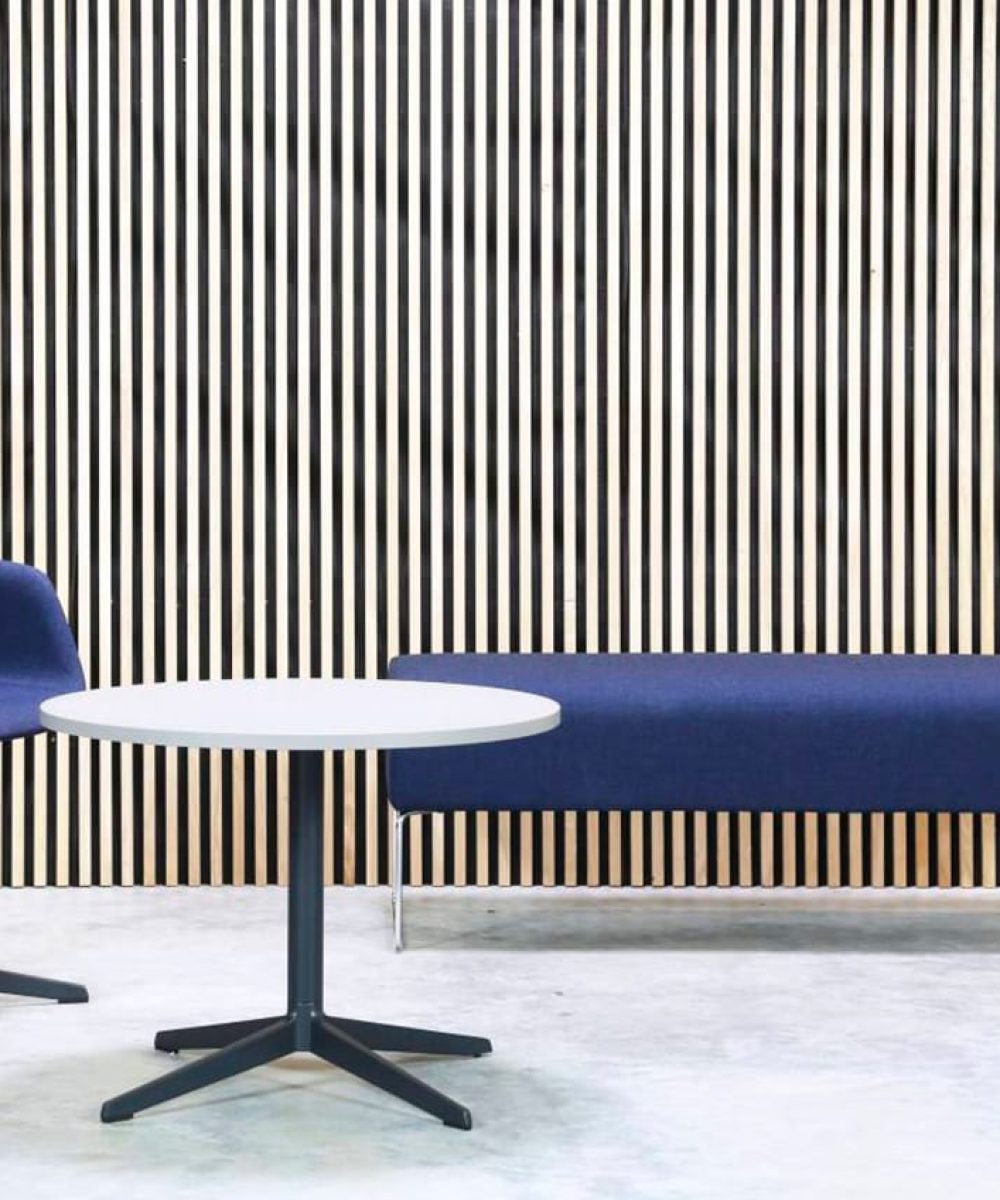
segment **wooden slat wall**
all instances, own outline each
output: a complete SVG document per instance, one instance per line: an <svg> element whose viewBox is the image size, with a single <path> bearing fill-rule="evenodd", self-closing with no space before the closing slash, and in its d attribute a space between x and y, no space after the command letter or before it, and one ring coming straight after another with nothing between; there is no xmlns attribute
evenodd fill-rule
<svg viewBox="0 0 1000 1200"><path fill-rule="evenodd" d="M997 11L982 0L294 0L4 0L0 5L0 555L42 565L58 582L92 683L247 674L376 674L399 649L737 650L995 653L998 600ZM995 819L671 814L666 780L663 814L430 817L412 828L411 876L427 883L996 885ZM0 750L0 883L269 883L284 878L288 764L249 755L166 753L40 739ZM328 877L349 884L386 880L388 824L374 760L330 763Z"/></svg>

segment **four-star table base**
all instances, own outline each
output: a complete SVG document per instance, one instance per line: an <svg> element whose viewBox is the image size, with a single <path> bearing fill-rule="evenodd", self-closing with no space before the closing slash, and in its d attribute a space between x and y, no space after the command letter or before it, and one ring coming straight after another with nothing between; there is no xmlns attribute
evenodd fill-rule
<svg viewBox="0 0 1000 1200"><path fill-rule="evenodd" d="M487 1039L329 1016L323 1012L323 875L322 752L298 751L291 753L290 841L288 939L288 1011L282 1016L159 1032L155 1039L155 1048L166 1051L209 1050L214 1052L104 1103L101 1113L103 1122L127 1120L141 1111L300 1051L310 1052L455 1127L470 1130L473 1122L469 1110L380 1055L382 1051L477 1057L493 1049Z"/></svg>

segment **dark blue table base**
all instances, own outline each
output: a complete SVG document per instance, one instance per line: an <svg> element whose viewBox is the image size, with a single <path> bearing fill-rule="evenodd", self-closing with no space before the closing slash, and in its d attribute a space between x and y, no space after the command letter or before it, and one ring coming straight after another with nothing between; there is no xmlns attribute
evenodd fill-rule
<svg viewBox="0 0 1000 1200"><path fill-rule="evenodd" d="M392 1051L479 1057L493 1049L488 1039L327 1016L323 1010L323 878L322 753L297 751L291 755L290 860L288 935L288 1011L283 1016L159 1032L154 1040L157 1049L172 1052L188 1049L208 1049L216 1052L106 1102L100 1111L103 1122L125 1121L143 1110L297 1052L308 1051L442 1120L449 1127L472 1129L470 1111L375 1052Z"/></svg>
<svg viewBox="0 0 1000 1200"><path fill-rule="evenodd" d="M78 984L0 970L0 994L53 1000L62 1004L71 1003L84 1003L88 1001L88 993L86 988Z"/></svg>

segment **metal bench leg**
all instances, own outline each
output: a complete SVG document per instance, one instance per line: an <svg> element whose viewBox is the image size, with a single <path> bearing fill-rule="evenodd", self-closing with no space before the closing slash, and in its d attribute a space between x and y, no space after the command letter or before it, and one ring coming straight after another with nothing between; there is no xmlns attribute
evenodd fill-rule
<svg viewBox="0 0 1000 1200"><path fill-rule="evenodd" d="M392 907L394 948L398 953L404 949L403 929L403 874L404 832L406 819L409 814L393 810L392 866L391 903Z"/></svg>

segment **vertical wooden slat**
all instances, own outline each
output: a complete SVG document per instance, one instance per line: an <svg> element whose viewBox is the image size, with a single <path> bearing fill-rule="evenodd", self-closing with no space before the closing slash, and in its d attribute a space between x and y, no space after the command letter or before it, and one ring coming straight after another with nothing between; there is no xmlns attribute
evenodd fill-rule
<svg viewBox="0 0 1000 1200"><path fill-rule="evenodd" d="M725 887L731 885L730 857L731 849L730 824L730 817L728 813L720 813L715 816L716 828L717 860L716 865L716 882L718 886Z"/></svg>
<svg viewBox="0 0 1000 1200"><path fill-rule="evenodd" d="M851 813L848 818L849 855L848 872L849 887L862 887L864 869L864 852L863 823L861 815L857 813Z"/></svg>
<svg viewBox="0 0 1000 1200"><path fill-rule="evenodd" d="M775 482L772 461L774 439L772 395L774 386L774 293L777 280L774 275L773 214L774 128L774 29L775 23L774 0L762 0L760 11L760 62L759 127L753 132L760 148L757 176L757 326L750 335L757 343L757 399L754 417L757 429L756 461L751 460L751 470L756 477L757 505L755 537L757 545L756 592L757 620L752 643L764 653L773 649L773 577L772 506ZM767 876L773 881L773 850L768 856Z"/></svg>
<svg viewBox="0 0 1000 1200"><path fill-rule="evenodd" d="M986 3L982 8L982 99L983 123L981 181L980 303L981 307L980 382L979 480L980 486L980 579L981 653L994 654L997 646L995 573L996 569L996 404L990 400L996 395L996 349L995 345L996 315L996 139L987 115L996 113L997 65L997 7Z"/></svg>
<svg viewBox="0 0 1000 1200"><path fill-rule="evenodd" d="M897 36L893 43L892 166L892 262L888 279L892 297L892 369L890 378L892 425L891 503L892 521L892 652L902 654L906 648L906 539L903 533L908 523L906 512L908 481L906 469L906 433L908 429L908 396L906 392L906 261L906 138L902 136L906 126L906 95L917 79L908 79L908 59ZM893 0L894 30L903 30L908 0ZM914 413L909 420L915 432L915 445L921 435L917 433L918 386L923 372L914 370ZM915 558L914 569L916 604L920 604L921 588L916 581L921 544L915 527ZM921 457L914 464L914 512L920 511L918 500ZM914 319L920 319L921 303L917 298ZM915 246L923 245L915 226ZM915 204L915 214L923 211L923 204Z"/></svg>
<svg viewBox="0 0 1000 1200"><path fill-rule="evenodd" d="M608 883L615 887L623 883L622 859L622 847L623 843L622 828L622 813L613 812L608 814L607 852L608 856Z"/></svg>
<svg viewBox="0 0 1000 1200"><path fill-rule="evenodd" d="M45 42L48 35L44 2L32 0L31 11L32 36L30 54L31 71L30 106L33 142L30 169L30 209L32 228L30 282L34 311L47 313L48 291L46 274L47 258L50 253L46 215L48 184L46 168L47 134L45 123ZM31 326L31 354L26 356L26 364L31 370L33 407L31 420L26 429L32 444L44 453L48 434L47 410L48 388L47 358L51 336L47 321L39 323L33 311ZM48 828L46 801L49 775L46 739L34 739L30 753L34 785L30 806L33 847L31 874L36 886L46 883ZM31 558L44 570L50 569L47 542L48 498L44 471L32 470L26 496L30 504L34 528L30 546Z"/></svg>
<svg viewBox="0 0 1000 1200"><path fill-rule="evenodd" d="M893 0L872 0L870 24L870 131L868 150L870 155L869 212L861 214L870 246L868 363L861 362L870 396L867 423L869 446L867 469L868 520L867 525L869 576L867 595L869 606L869 648L872 653L883 653L892 648L885 641L887 594L892 578L891 565L886 558L884 488L885 455L889 448L884 439L886 414L883 384L884 361L883 354L885 289L890 285L891 264L885 255L884 230L887 216L885 182L890 150L886 143L885 101L886 67L883 41L886 21L885 8ZM872 860L873 875L882 866L873 841Z"/></svg>
<svg viewBox="0 0 1000 1200"><path fill-rule="evenodd" d="M134 487L133 426L142 399L135 394L133 352L134 291L142 285L134 277L133 218L140 211L132 190L133 163L132 148L133 92L137 82L132 77L132 37L140 32L133 29L131 0L119 0L118 23L118 67L120 87L117 136L119 158L117 263L119 287L119 335L118 376L119 422L118 428L120 485L118 498L114 498L120 549L115 595L118 621L114 636L119 665L119 683L128 684L134 682L134 590L133 585ZM129 885L136 880L135 841L134 747L125 744L119 748L121 773L120 798L120 854L118 866L122 884Z"/></svg>
<svg viewBox="0 0 1000 1200"><path fill-rule="evenodd" d="M930 816L924 812L920 812L915 815L915 841L913 871L916 887L926 887L930 885Z"/></svg>
<svg viewBox="0 0 1000 1200"><path fill-rule="evenodd" d="M753 872L752 855L753 848L752 841L752 825L750 812L740 812L737 819L738 853L738 886L746 887L751 885Z"/></svg>
<svg viewBox="0 0 1000 1200"><path fill-rule="evenodd" d="M804 835L805 841L804 882L807 887L816 887L819 883L819 818L817 813L807 812L804 816Z"/></svg>
<svg viewBox="0 0 1000 1200"><path fill-rule="evenodd" d="M52 519L55 529L56 556L53 565L55 582L65 598L69 593L70 476L69 463L69 366L68 287L59 283L68 278L68 151L67 6L55 5L52 10L52 41L53 174L52 178L54 219L53 272L57 282L54 291L53 351L55 382L55 427L49 431L54 442L55 492ZM56 794L55 827L49 834L54 860L54 871L46 869L46 880L63 886L69 882L70 855L69 802L69 746L64 738L56 742L54 790Z"/></svg>
<svg viewBox="0 0 1000 1200"><path fill-rule="evenodd" d="M178 483L178 402L181 383L178 360L179 327L177 278L174 274L163 280L163 529L163 573L161 599L164 641L164 678L169 682L179 678L178 537L180 502ZM178 138L176 71L178 56L177 9L166 5L163 20L163 264L177 264L179 221L177 158ZM180 881L179 844L180 840L179 752L173 748L165 752L164 804L164 882L174 886ZM78 21L78 37L84 27Z"/></svg>
<svg viewBox="0 0 1000 1200"><path fill-rule="evenodd" d="M562 262L555 265L562 292L562 325L559 331L562 344L562 458L562 527L559 532L562 542L563 605L561 649L569 653L578 649L577 506L579 464L577 450L579 416L577 403L566 402L577 395L577 314L576 279L578 206L584 198L577 184L576 137L577 115L577 63L576 46L577 0L567 0L563 12L562 45L556 49L562 60L562 161L558 165L562 178ZM487 520L485 512L477 515L477 527L485 531ZM488 606L483 598L479 603L484 615ZM477 262L482 261L477 242Z"/></svg>
<svg viewBox="0 0 1000 1200"><path fill-rule="evenodd" d="M667 881L666 846L666 824L663 813L654 813L651 818L651 875L650 882L656 886L664 886Z"/></svg>
<svg viewBox="0 0 1000 1200"><path fill-rule="evenodd" d="M932 650L928 609L931 585L928 553L932 532L929 527L928 497L932 448L928 436L928 337L928 255L922 251L928 245L929 225L928 197L932 182L929 176L929 103L914 103L913 177L914 181L913 333L915 346L921 347L921 361L916 360L913 375L913 502L912 525L913 559L913 647L918 653ZM899 496L893 518L893 538L904 556L909 525L905 500L906 460L906 396L903 382L905 377L906 329L901 318L893 332L899 363L899 377L894 379L894 430L898 429L893 471ZM907 86L919 97L929 96L929 5L923 0L915 5L915 55L914 78L903 85L906 58L897 38L896 129L906 130ZM902 607L907 589L902 570L894 585ZM906 17L906 0L896 0L897 25L901 30ZM901 147L897 157L899 181L905 178L905 158ZM906 290L895 292L901 317ZM897 188L901 210L906 189L900 182ZM897 235L901 263L905 239ZM907 648L901 634L895 650ZM904 228L897 213L896 230ZM902 277L893 280L898 290ZM897 137L897 147L906 139Z"/></svg>
<svg viewBox="0 0 1000 1200"><path fill-rule="evenodd" d="M713 418L715 437L715 476L713 481L715 508L715 558L716 600L714 617L716 650L731 650L729 631L729 587L722 584L729 579L729 490L736 482L729 479L730 457L728 418L729 400L732 383L729 378L729 301L730 219L728 204L731 181L729 177L729 132L724 122L719 122L717 129L715 168L716 173L715 206L716 261L714 281L715 293L715 357L714 361L715 387ZM729 56L717 49L716 58L715 101L717 114L727 113L729 104ZM717 26L716 44L719 48L729 45L728 4L717 4L715 11Z"/></svg>
<svg viewBox="0 0 1000 1200"><path fill-rule="evenodd" d="M773 887L775 882L774 843L774 813L767 812L760 815L760 882L762 886Z"/></svg>
<svg viewBox="0 0 1000 1200"><path fill-rule="evenodd" d="M229 380L231 409L228 453L231 473L229 519L231 529L240 532L228 544L231 597L229 610L231 669L234 678L242 678L248 673L244 659L246 598L244 592L243 535L246 519L244 508L244 378L242 366L244 362L244 168L243 108L244 98L242 12L231 13L229 30L223 30L221 36L229 38L230 69L229 116L229 173L231 196L229 211L229 282L230 294L229 330L231 362L235 365ZM233 753L231 795L226 797L231 811L231 880L236 885L246 884L246 754ZM173 18L166 13L165 23Z"/></svg>
<svg viewBox="0 0 1000 1200"><path fill-rule="evenodd" d="M706 886L708 882L709 863L708 858L708 814L701 812L694 813L693 825L694 839L693 838L694 857L692 873L692 881L695 886Z"/></svg>
<svg viewBox="0 0 1000 1200"><path fill-rule="evenodd" d="M825 616L824 647L827 652L839 651L841 634L839 591L841 564L839 559L841 498L839 490L840 439L839 416L840 387L838 338L841 315L838 301L841 191L849 182L841 178L839 124L836 116L840 111L841 56L850 52L840 42L842 4L850 5L852 0L828 0L826 26L819 32L825 46L827 66L826 87L827 140L818 153L825 158L826 188L824 196L825 212L825 345L824 412L821 418L825 450L824 472L826 486L824 504L825 561L822 565L825 573ZM828 868L831 886L839 886L839 854L828 845Z"/></svg>
<svg viewBox="0 0 1000 1200"><path fill-rule="evenodd" d="M77 271L77 423L76 432L77 522L71 534L80 566L77 599L76 629L84 671L89 681L95 678L96 664L91 657L93 611L91 605L94 573L93 558L92 498L94 486L91 467L95 420L99 402L91 386L91 367L98 347L92 342L92 293L97 264L91 234L91 173L98 167L99 155L93 136L89 102L92 78L97 74L96 64L90 63L90 0L78 0L76 14L77 37L75 66L77 87L75 99L77 152L76 171L76 219L77 261L85 268ZM86 886L94 883L93 869L94 830L92 804L93 743L88 740L79 741L77 777L67 785L77 788L79 884Z"/></svg>
<svg viewBox="0 0 1000 1200"><path fill-rule="evenodd" d="M157 378L155 311L154 299L156 284L154 209L154 36L152 8L146 8L140 15L140 61L145 101L141 107L141 195L139 202L143 213L141 259L139 278L142 294L140 436L142 463L150 464L163 449L156 446L154 422ZM142 515L140 535L142 583L139 596L141 629L152 631L157 625L156 566L157 558L155 508L158 501L156 494L156 473L148 468L140 472L139 504ZM155 751L151 746L141 750L142 778L142 844L141 883L149 885L156 883L156 792ZM156 679L156 638L148 635L142 638L141 679ZM156 34L162 46L162 31L157 29Z"/></svg>
<svg viewBox="0 0 1000 1200"><path fill-rule="evenodd" d="M782 886L794 886L798 883L796 867L796 855L798 831L802 820L794 814L787 813L782 815L781 824L782 850L782 864L783 868L781 881Z"/></svg>
<svg viewBox="0 0 1000 1200"><path fill-rule="evenodd" d="M982 864L982 883L984 887L993 888L997 886L996 824L996 815L991 813L981 816Z"/></svg>
<svg viewBox="0 0 1000 1200"><path fill-rule="evenodd" d="M540 881L543 886L553 886L556 880L555 830L556 824L556 814L548 810L542 814L542 876Z"/></svg>
<svg viewBox="0 0 1000 1200"><path fill-rule="evenodd" d="M959 858L959 886L966 888L973 886L975 869L974 818L972 814L962 813L958 818Z"/></svg>
<svg viewBox="0 0 1000 1200"><path fill-rule="evenodd" d="M953 823L952 814L942 813L936 815L937 839L937 863L928 865L928 875L931 867L936 867L933 876L933 882L942 887L950 887L952 883L952 855Z"/></svg>
<svg viewBox="0 0 1000 1200"><path fill-rule="evenodd" d="M846 529L847 555L847 615L846 644L849 652L861 652L862 598L862 522L861 499L863 398L861 389L862 203L862 131L863 9L854 3L849 10L849 42L840 49L848 60L848 94L846 101L848 116L848 176L839 185L846 190L848 214L847 327L847 409L846 450L847 464ZM861 866L852 862L850 866L850 886L857 886L854 879ZM855 856L852 843L852 860Z"/></svg>
<svg viewBox="0 0 1000 1200"><path fill-rule="evenodd" d="M9 53L11 149L10 154L10 309L11 477L10 545L13 558L23 560L25 556L25 515L26 414L24 405L16 402L25 392L26 365L24 336L25 318L24 278L26 270L24 236L25 220L24 165L22 141L26 105L30 108L30 98L24 95L22 48L24 5L31 0L12 0L9 10ZM25 882L25 849L26 761L25 742L17 741L11 749L11 814L10 823L11 885L20 886Z"/></svg>
<svg viewBox="0 0 1000 1200"><path fill-rule="evenodd" d="M364 661L358 665L365 678L378 674L379 569L378 554L378 432L385 419L380 415L365 418L363 433L363 507L364 557L361 576L365 599L363 626ZM378 347L377 302L382 283L376 268L376 252L378 196L376 186L377 138L367 136L364 141L363 177L365 198L363 231L364 313L363 367L365 413L370 414L379 407L377 371ZM364 753L365 793L362 799L365 837L365 861L360 865L364 880L375 882L379 877L380 856L376 764L375 752ZM376 6L365 5L363 29L364 97L365 120L369 128L377 124L377 86ZM308 571L301 566L309 563L311 505L304 504L300 565L303 570L300 628L310 626ZM300 13L300 73L304 70L309 44L308 25L304 14ZM299 260L303 290L300 313L308 313L306 289L310 273L310 257ZM300 471L300 498L307 489L309 455L306 451ZM305 436L301 424L308 421L309 407L302 404L302 379L300 375L300 447ZM309 111L309 91L305 87L300 94L300 111ZM300 144L300 164L309 148L305 139Z"/></svg>
<svg viewBox="0 0 1000 1200"><path fill-rule="evenodd" d="M893 887L905 887L908 880L908 861L906 835L907 819L905 814L897 813L892 815L893 835L893 852L892 875Z"/></svg>
<svg viewBox="0 0 1000 1200"><path fill-rule="evenodd" d="M672 848L671 881L674 886L684 886L688 880L687 862L685 848L685 842L684 813L672 813L671 818L671 844Z"/></svg>
<svg viewBox="0 0 1000 1200"><path fill-rule="evenodd" d="M840 814L828 813L825 818L826 832L826 859L827 887L839 887L843 886L840 830L842 818Z"/></svg>
<svg viewBox="0 0 1000 1200"><path fill-rule="evenodd" d="M684 67L685 7L681 0L673 0L670 10L670 61L666 66L670 73L669 112L669 194L665 236L669 236L670 274L665 284L669 309L670 368L667 380L667 435L669 439L669 460L667 464L669 561L669 572L665 586L668 596L670 617L667 649L678 651L684 649L684 608L683 585L687 547L685 543L684 498L686 474L690 467L685 464L685 427L684 360L690 350L685 344L684 313L684 202L685 174L684 151L685 73ZM616 310L609 297L609 311L613 314ZM612 215L609 211L609 228L613 229ZM607 452L613 453L610 437ZM609 124L613 124L613 114L609 112ZM609 478L609 490L614 486Z"/></svg>
<svg viewBox="0 0 1000 1200"><path fill-rule="evenodd" d="M253 494L255 498L267 494L267 384L266 365L267 343L265 247L266 227L265 194L265 27L264 0L253 0L252 13L252 144L253 169L252 180L253 215L251 267L253 274L252 316L253 344L250 360L253 380L252 461ZM255 883L263 884L267 879L267 851L269 839L276 835L269 822L266 800L265 755L254 753L254 792L253 796ZM255 570L253 580L253 673L258 676L266 674L268 615L266 603L267 581L265 572ZM266 551L266 523L261 512L255 509L252 538L254 562L264 562Z"/></svg>
<svg viewBox="0 0 1000 1200"><path fill-rule="evenodd" d="M752 462L750 389L751 367L750 338L756 334L750 327L750 267L751 149L753 138L751 123L751 8L746 5L738 5L738 27L730 33L738 39L737 101L738 110L737 209L735 216L736 256L736 321L737 359L734 383L737 395L736 448L737 460L735 479L737 524L736 537L737 571L736 597L737 607L737 639L735 649L748 652L751 638L751 594L755 581L751 577L751 475L757 465Z"/></svg>
<svg viewBox="0 0 1000 1200"><path fill-rule="evenodd" d="M871 838L868 850L867 857L871 875L871 886L876 887L884 887L886 883L886 838L885 834L886 820L885 815L880 813L872 813L871 818Z"/></svg>
<svg viewBox="0 0 1000 1200"><path fill-rule="evenodd" d="M933 648L937 653L948 653L951 640L951 490L950 486L952 441L951 411L958 398L951 391L951 343L950 336L952 305L950 282L951 255L938 254L935 266L936 301L934 343L935 420L933 450L934 496L934 524L929 533L933 540L935 572L931 584L936 620L936 639ZM952 149L951 108L951 56L947 35L952 26L952 0L939 0L934 9L938 35L937 60L937 123L930 131L936 155L937 175L929 184L936 191L937 221L935 233L938 246L950 245L951 206L950 167Z"/></svg>
<svg viewBox="0 0 1000 1200"><path fill-rule="evenodd" d="M802 326L803 460L802 467L803 517L802 550L804 651L815 652L819 644L817 512L820 503L818 475L818 390L817 321L811 312L818 300L819 245L817 235L819 196L819 108L819 104L807 106L803 118L803 196L802 293L809 308L803 315ZM803 27L803 74L806 79L816 78L820 33L817 0L805 0Z"/></svg>
<svg viewBox="0 0 1000 1200"><path fill-rule="evenodd" d="M112 634L111 475L112 463L111 434L111 274L112 270L110 48L111 5L95 10L98 55L95 66L97 78L98 125L96 135L98 178L98 261L97 286L99 328L97 349L99 377L95 417L97 429L97 517L96 544L98 661L94 665L98 685L107 687L112 681ZM109 743L101 742L98 749L99 806L97 835L99 843L98 882L105 886L113 881L110 773L111 749Z"/></svg>
<svg viewBox="0 0 1000 1200"><path fill-rule="evenodd" d="M703 302L706 268L707 165L706 158L707 113L706 108L706 6L697 4L692 7L692 29L686 33L691 44L691 79L685 81L692 98L691 133L692 178L684 182L691 194L691 262L684 265L692 280L690 303L691 341L684 351L689 356L691 385L691 458L689 467L693 514L690 554L690 568L692 580L691 650L705 651L708 620L706 608L707 578L707 529L705 520L707 479L706 310ZM637 585L631 593L637 608L640 604ZM642 6L633 4L631 11L635 14ZM681 600L680 593L675 593L675 600ZM762 568L761 579L767 578Z"/></svg>

